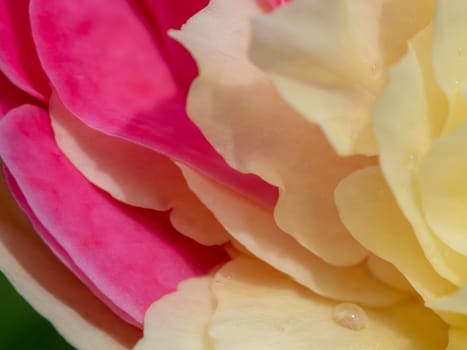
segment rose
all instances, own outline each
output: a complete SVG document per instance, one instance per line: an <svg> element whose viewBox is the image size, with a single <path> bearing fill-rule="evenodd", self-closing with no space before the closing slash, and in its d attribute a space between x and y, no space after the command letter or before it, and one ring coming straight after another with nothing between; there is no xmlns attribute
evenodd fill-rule
<svg viewBox="0 0 467 350"><path fill-rule="evenodd" d="M173 34L186 44L197 59L202 73L191 89L188 108L193 119L229 164L243 172L254 172L281 189L273 220L274 188L250 176L242 176L228 168L199 136L180 111L188 78L180 75L177 84L167 78L167 63L154 53L147 40L141 9L130 7L125 3L65 5L55 2L31 1L30 14L35 47L29 41L28 53L36 48L46 76L54 88L49 108L54 134L60 149L86 178L82 178L54 145L44 110L30 106L13 109L2 120L1 156L12 175L6 175L11 189L49 246L98 296L126 320L139 322L148 302L169 291L172 285L154 285L162 273L172 284L199 272L201 256L208 256L204 269L219 261L223 254L183 240L180 244L164 244L172 255L161 258L161 234L167 239L167 231L176 236L163 214L127 207L92 187L87 180L128 204L159 210L172 208L171 225L203 244L222 243L231 235L237 250L229 249L233 260L212 276L188 280L179 290L155 303L146 316L145 337L138 347L205 349L211 341L216 348L259 348L279 344L296 348L313 346L339 348L355 342L361 348L390 343L391 348L403 347L439 348L444 341L444 327L433 315L416 304L393 305L410 292L404 280L392 266L369 254L354 241L340 223L333 199L334 186L346 175L375 161L364 157L341 159L334 152L318 128L306 123L280 99L268 79L248 62L246 54L250 17L271 10L255 1L217 1L190 22L181 34ZM110 334L126 347L138 336L107 314L90 317L94 323L105 324ZM79 348L114 347L118 344L98 332L81 342L67 328L61 328ZM149 4L162 31L176 24L159 15L167 4L159 2ZM31 77L9 61L9 78L26 91L20 77ZM164 130L146 128L159 111L171 114L172 119L157 119ZM335 299L381 307L375 310L346 304L339 305L316 294ZM14 91L5 101L5 111L25 100ZM168 54L184 55L180 49L162 35ZM184 146L174 145L174 133L184 135ZM215 219L184 184L185 178L190 188L215 215ZM98 235L84 235L92 225L100 225ZM258 256L278 270L274 269L238 251ZM178 73L190 72L176 63L170 65ZM276 271L285 272L316 295ZM124 229L123 234L110 236L109 229ZM94 56L111 55L103 65ZM141 64L147 62L143 69L153 69L147 75L141 74ZM231 114L234 107L242 114L235 120ZM53 319L50 305L41 310ZM142 149L141 144L170 158ZM27 150L12 148L13 140ZM165 183L155 186L151 176ZM21 246L37 247L26 240ZM40 168L48 170L47 177L39 172ZM38 64L29 71L41 72ZM182 175L169 159L182 168ZM418 331L429 330L430 338ZM399 330L410 327L407 335ZM334 8L324 6L325 14ZM22 47L13 41L15 51ZM177 189L164 185L177 183ZM18 284L31 285L30 279ZM62 25L67 31L56 33ZM169 260L176 268L164 265ZM158 88L164 80L164 92ZM180 245L190 248L181 252ZM37 90L34 97L43 97ZM64 204L56 206L57 198Z"/></svg>

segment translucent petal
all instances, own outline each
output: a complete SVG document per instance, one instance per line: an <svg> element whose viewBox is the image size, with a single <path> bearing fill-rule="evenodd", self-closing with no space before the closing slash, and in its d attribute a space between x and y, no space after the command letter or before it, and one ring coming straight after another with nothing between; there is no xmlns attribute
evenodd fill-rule
<svg viewBox="0 0 467 350"><path fill-rule="evenodd" d="M467 219L466 215L467 209L467 164L466 160L467 140L467 122L455 130L434 142L431 148L422 160L419 173L420 192L422 204L427 221L437 237L452 249L467 256Z"/></svg>
<svg viewBox="0 0 467 350"><path fill-rule="evenodd" d="M420 161L431 146L433 140L439 133L442 124L447 113L447 103L444 95L436 86L430 66L431 62L430 46L432 29L428 27L417 35L411 45L407 56L398 64L392 68L389 83L378 99L375 109L375 128L380 148L380 159L383 172L400 208L412 226L425 255L438 273L455 284L459 284L467 280L467 271L464 267L467 263L467 257L458 254L444 244L436 237L428 226L423 214L416 182Z"/></svg>
<svg viewBox="0 0 467 350"><path fill-rule="evenodd" d="M128 324L115 314L69 271L53 254L32 229L26 217L20 212L9 193L0 175L0 270L5 273L20 294L24 296L33 307L51 322L64 337L76 348L87 350L101 349L106 350L123 350L130 349L141 336L140 330Z"/></svg>
<svg viewBox="0 0 467 350"><path fill-rule="evenodd" d="M144 330L144 336L133 350L214 350L208 337L207 332L207 328L216 306L216 301L211 290L212 277L207 276L187 280L181 283L176 292L168 295L153 304L148 310L145 317Z"/></svg>
<svg viewBox="0 0 467 350"><path fill-rule="evenodd" d="M243 257L234 260L223 267L216 275L213 289L218 301L218 305L209 329L209 333L213 340L216 350L277 350L281 349L310 350L332 349L387 350L407 349L434 350L444 349L447 342L447 327L435 314L417 303L405 303L389 308L372 309L368 308L360 309L353 305L340 305L341 312L336 315L336 303L315 295L261 262L250 258Z"/></svg>
<svg viewBox="0 0 467 350"><path fill-rule="evenodd" d="M404 298L407 294L393 289L373 277L364 263L350 267L336 267L326 263L305 249L286 233L280 230L275 223L270 212L225 188L219 186L189 168L181 167L190 187L209 208L232 236L249 251L253 254L279 270L289 275L299 283L319 294L333 299L351 301L369 305L387 305L392 304Z"/></svg>
<svg viewBox="0 0 467 350"><path fill-rule="evenodd" d="M198 62L201 75L194 83L191 89L188 102L189 115L230 165L242 172L256 174L280 188L280 196L275 212L275 218L280 228L294 237L298 242L330 264L342 266L357 264L365 258L366 252L351 236L339 220L333 197L333 191L340 180L358 168L372 164L374 160L362 157L339 158L329 144L319 127L310 124L294 112L278 95L268 78L248 61L247 52L250 33L249 20L253 16L263 12L256 0L241 0L237 1L217 0L187 23L181 31L172 34L189 48Z"/></svg>
<svg viewBox="0 0 467 350"><path fill-rule="evenodd" d="M212 215L188 188L181 172L170 159L154 151L130 142L103 134L88 127L68 111L54 92L51 98L49 110L56 141L61 150L73 164L90 182L109 193L115 198L131 205L161 211L172 209L170 214L171 222L182 233L200 243L207 245L224 244L228 239L228 235Z"/></svg>
<svg viewBox="0 0 467 350"><path fill-rule="evenodd" d="M430 299L451 293L455 287L437 274L425 256L417 240L410 225L404 217L385 182L379 168L373 167L356 172L344 180L336 190L336 201L342 220L356 239L364 246L376 255L396 266L403 274L417 291L426 299Z"/></svg>

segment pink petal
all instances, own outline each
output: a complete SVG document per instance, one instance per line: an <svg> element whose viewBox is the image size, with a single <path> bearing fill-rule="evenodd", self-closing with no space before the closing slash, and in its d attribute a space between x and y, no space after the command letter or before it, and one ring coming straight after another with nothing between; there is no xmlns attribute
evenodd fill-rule
<svg viewBox="0 0 467 350"><path fill-rule="evenodd" d="M124 0L76 1L48 0L31 0L31 19L33 32L40 58L45 70L64 105L87 125L104 133L138 143L191 166L226 185L269 205L275 202L277 190L253 175L244 175L230 168L185 115L185 90L178 85L169 66L170 60L162 50L160 33L150 33L148 24L137 7Z"/></svg>
<svg viewBox="0 0 467 350"><path fill-rule="evenodd" d="M39 62L32 38L29 17L29 0L2 0L0 4L0 70L18 87L28 93L41 100L46 101L50 93L50 88L47 79Z"/></svg>
<svg viewBox="0 0 467 350"><path fill-rule="evenodd" d="M21 191L25 198L21 202L33 221L45 240L49 243L62 260L70 266L78 276L85 277L83 281L112 308L129 321L138 325L142 324L145 311L153 301L174 290L179 282L187 278L205 273L226 258L222 249L204 247L182 236L171 227L167 213L161 213L128 206L117 201L92 185L76 171L55 145L47 113L38 107L26 105L13 110L0 121L0 155L18 185L15 193L21 201Z"/></svg>
<svg viewBox="0 0 467 350"><path fill-rule="evenodd" d="M19 210L9 194L3 180L0 175L0 269L8 278L22 296L26 298L32 306L52 323L63 336L77 349L88 350L119 350L132 349L134 345L142 335L140 330L124 321L114 313L100 300L54 256L47 246L30 226L28 220Z"/></svg>
<svg viewBox="0 0 467 350"><path fill-rule="evenodd" d="M159 32L162 43L161 47L167 54L170 58L173 73L178 79L183 88L188 88L191 82L197 74L197 67L193 59L187 50L177 41L167 36L168 29L180 29L185 22L196 13L208 5L209 0L142 0L143 4L150 16Z"/></svg>
<svg viewBox="0 0 467 350"><path fill-rule="evenodd" d="M0 119L10 110L15 107L19 106L25 103L29 102L33 103L35 100L24 92L20 90L15 86L0 72Z"/></svg>

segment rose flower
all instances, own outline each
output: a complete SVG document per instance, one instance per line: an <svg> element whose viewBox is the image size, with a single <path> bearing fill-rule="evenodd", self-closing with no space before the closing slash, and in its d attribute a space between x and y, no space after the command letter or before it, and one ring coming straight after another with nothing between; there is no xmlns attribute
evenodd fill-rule
<svg viewBox="0 0 467 350"><path fill-rule="evenodd" d="M3 167L0 224L0 267L23 295L78 349L196 350L329 349L456 349L466 345L464 310L464 249L462 235L467 229L461 213L466 204L462 160L463 128L464 51L462 17L467 9L459 0L442 2L390 0L297 0L293 1L223 0L201 1L129 0L68 2L55 0L6 1L1 1L0 84L0 155Z"/></svg>

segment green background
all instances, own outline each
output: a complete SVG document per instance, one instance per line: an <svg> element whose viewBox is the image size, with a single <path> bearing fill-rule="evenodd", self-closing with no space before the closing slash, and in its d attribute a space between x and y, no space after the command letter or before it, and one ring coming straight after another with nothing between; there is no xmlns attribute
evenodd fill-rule
<svg viewBox="0 0 467 350"><path fill-rule="evenodd" d="M73 350L73 348L61 337L50 323L39 315L15 290L8 281L4 275L0 273L0 349L5 350Z"/></svg>

